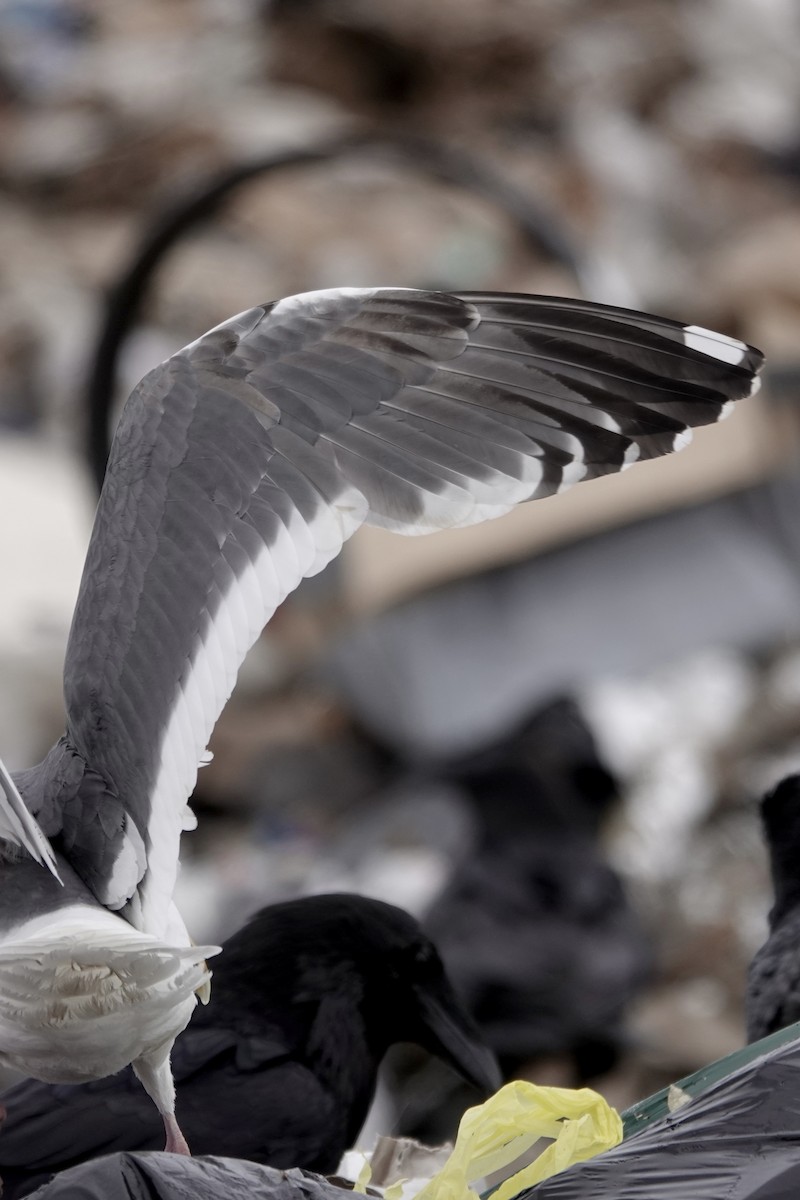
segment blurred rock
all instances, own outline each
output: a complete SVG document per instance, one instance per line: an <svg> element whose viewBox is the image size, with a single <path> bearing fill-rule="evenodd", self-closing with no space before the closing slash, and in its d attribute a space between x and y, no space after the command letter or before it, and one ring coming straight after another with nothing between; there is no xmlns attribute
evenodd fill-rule
<svg viewBox="0 0 800 1200"><path fill-rule="evenodd" d="M72 458L25 437L0 437L0 443L0 553L4 566L0 601L0 755L12 770L36 762L63 730L61 667L87 541L91 514L91 495Z"/></svg>

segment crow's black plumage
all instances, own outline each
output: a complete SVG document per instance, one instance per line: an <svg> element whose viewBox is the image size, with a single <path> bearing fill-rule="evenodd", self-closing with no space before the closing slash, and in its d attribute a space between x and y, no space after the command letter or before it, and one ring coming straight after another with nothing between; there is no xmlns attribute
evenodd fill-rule
<svg viewBox="0 0 800 1200"><path fill-rule="evenodd" d="M338 894L303 898L266 907L226 942L215 963L212 997L176 1042L172 1060L181 1124L195 1153L241 1157L278 1167L298 1166L323 1173L332 1171L360 1130L374 1092L378 1064L389 1046L398 1041L413 1041L442 1058L484 1093L500 1084L495 1061L452 991L436 950L412 917L394 906L355 895ZM159 1148L164 1137L159 1114L129 1070L83 1086L47 1085L31 1080L16 1086L2 1098L9 1114L0 1135L0 1170L4 1183L4 1200L12 1200L51 1174L92 1157L116 1151Z"/></svg>
<svg viewBox="0 0 800 1200"><path fill-rule="evenodd" d="M765 796L761 804L762 825L768 850L775 899L769 914L769 935L749 966L746 997L747 1041L753 1042L777 1030L800 1020L800 774L787 777Z"/></svg>
<svg viewBox="0 0 800 1200"><path fill-rule="evenodd" d="M470 857L460 865L426 919L426 930L431 934L463 999L508 1077L524 1070L538 1058L564 1054L572 1061L576 1086L607 1072L615 1065L625 1044L625 1009L645 980L652 961L648 941L617 874L605 860L599 841L600 824L617 798L617 783L600 758L593 736L576 703L566 697L544 706L502 741L452 766L451 777L465 792L476 823L476 844Z"/></svg>

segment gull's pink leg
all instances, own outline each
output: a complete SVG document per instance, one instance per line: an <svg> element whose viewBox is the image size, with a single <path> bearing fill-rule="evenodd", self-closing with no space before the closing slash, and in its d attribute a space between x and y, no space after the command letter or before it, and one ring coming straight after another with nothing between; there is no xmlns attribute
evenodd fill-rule
<svg viewBox="0 0 800 1200"><path fill-rule="evenodd" d="M180 1154L187 1156L191 1156L191 1152L174 1115L162 1113L162 1118L165 1126L166 1136L165 1152L170 1152Z"/></svg>
<svg viewBox="0 0 800 1200"><path fill-rule="evenodd" d="M133 1069L161 1114L166 1134L165 1151L190 1156L190 1150L174 1115L175 1101L175 1090L169 1063L169 1051L173 1043L169 1042L151 1054L135 1060L132 1064Z"/></svg>

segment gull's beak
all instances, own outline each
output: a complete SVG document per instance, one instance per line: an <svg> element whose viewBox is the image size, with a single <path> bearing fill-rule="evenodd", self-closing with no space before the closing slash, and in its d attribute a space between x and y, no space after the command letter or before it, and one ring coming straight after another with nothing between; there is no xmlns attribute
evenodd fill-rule
<svg viewBox="0 0 800 1200"><path fill-rule="evenodd" d="M208 976L204 982L195 991L195 992L202 1004L207 1005L211 996L211 972L209 971ZM207 964L204 959L203 965L207 967L206 968L208 971Z"/></svg>

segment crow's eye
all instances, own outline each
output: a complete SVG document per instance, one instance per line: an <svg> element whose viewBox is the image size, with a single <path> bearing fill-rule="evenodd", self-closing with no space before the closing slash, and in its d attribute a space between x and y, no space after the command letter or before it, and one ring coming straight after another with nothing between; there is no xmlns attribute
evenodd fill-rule
<svg viewBox="0 0 800 1200"><path fill-rule="evenodd" d="M420 942L403 947L394 958L392 969L399 977L419 981L421 977L426 977L440 969L440 962L435 947L426 942Z"/></svg>
<svg viewBox="0 0 800 1200"><path fill-rule="evenodd" d="M422 943L413 948L413 960L416 966L421 967L425 967L433 964L436 959L436 953L432 945L426 943Z"/></svg>

